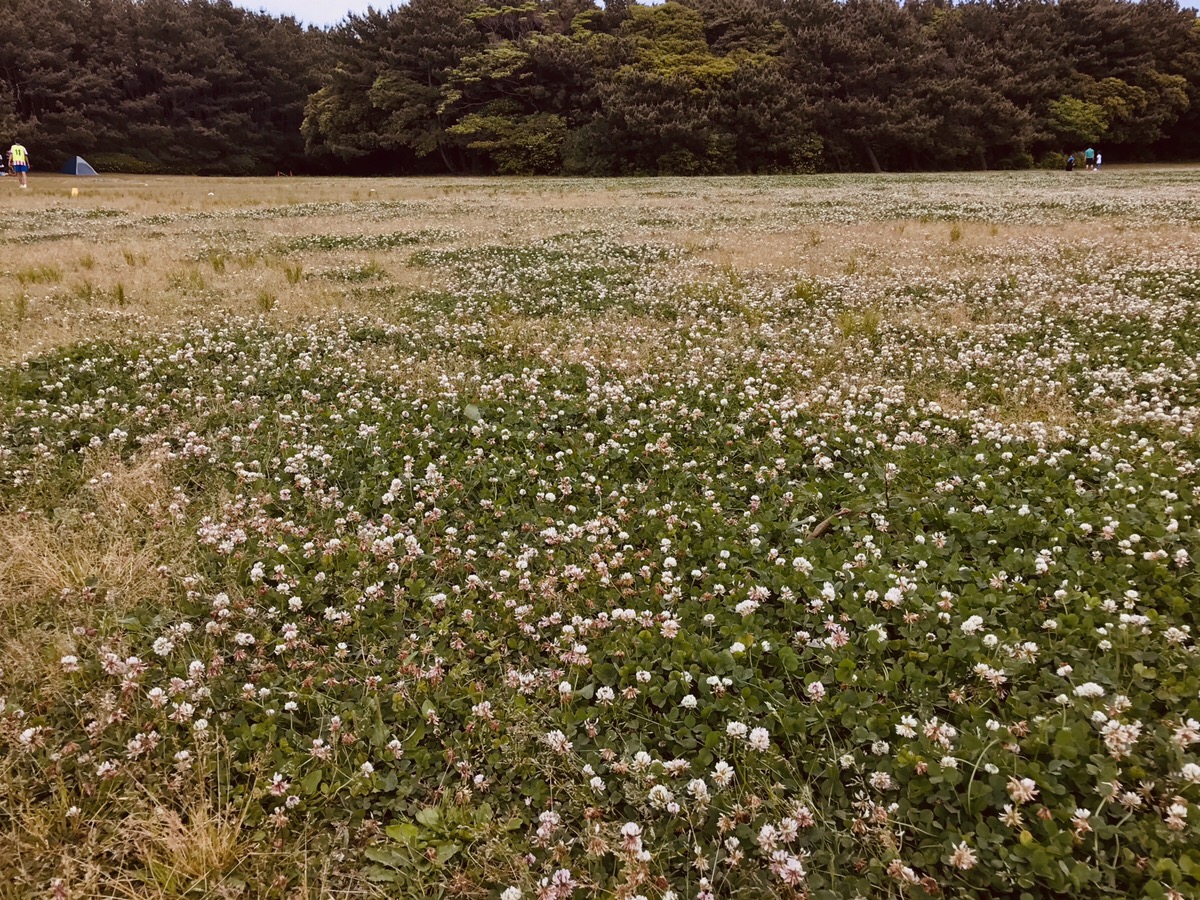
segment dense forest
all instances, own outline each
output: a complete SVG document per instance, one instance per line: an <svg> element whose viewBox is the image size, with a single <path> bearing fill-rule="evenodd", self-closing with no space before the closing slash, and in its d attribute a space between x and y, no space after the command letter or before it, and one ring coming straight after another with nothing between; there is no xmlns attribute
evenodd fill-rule
<svg viewBox="0 0 1200 900"><path fill-rule="evenodd" d="M48 0L34 7L17 0L0 0L0 142L17 137L30 148L35 168L55 168L70 154L81 153L102 171L232 174L295 172L661 174L1029 167L1060 164L1061 154L1095 143L1112 160L1200 158L1200 27L1195 12L1171 0L972 0L677 0L659 5L594 0L415 0L387 12L371 11L325 31L234 6L226 0Z"/></svg>

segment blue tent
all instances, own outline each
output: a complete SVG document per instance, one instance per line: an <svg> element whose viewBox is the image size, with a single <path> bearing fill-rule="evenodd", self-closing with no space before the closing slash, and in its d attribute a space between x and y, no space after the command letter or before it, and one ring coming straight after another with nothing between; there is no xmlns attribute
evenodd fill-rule
<svg viewBox="0 0 1200 900"><path fill-rule="evenodd" d="M63 174L82 176L93 176L97 175L96 170L85 160L79 156L74 156L67 161L60 171Z"/></svg>

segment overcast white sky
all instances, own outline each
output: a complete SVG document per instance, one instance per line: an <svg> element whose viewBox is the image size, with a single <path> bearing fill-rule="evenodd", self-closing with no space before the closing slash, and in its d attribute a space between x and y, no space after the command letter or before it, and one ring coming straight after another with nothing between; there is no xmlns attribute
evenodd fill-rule
<svg viewBox="0 0 1200 900"><path fill-rule="evenodd" d="M321 26L336 24L344 19L348 11L359 13L363 12L370 6L386 9L396 4L390 0L376 0L372 3L367 0L233 0L239 5L254 10L264 10L275 15L292 15L306 24Z"/></svg>

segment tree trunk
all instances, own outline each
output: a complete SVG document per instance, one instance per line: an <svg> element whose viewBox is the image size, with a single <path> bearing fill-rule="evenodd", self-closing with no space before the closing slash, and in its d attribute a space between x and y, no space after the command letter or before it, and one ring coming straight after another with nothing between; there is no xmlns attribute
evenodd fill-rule
<svg viewBox="0 0 1200 900"><path fill-rule="evenodd" d="M439 140L438 145L438 150L450 174L457 174L455 167L442 143Z"/></svg>
<svg viewBox="0 0 1200 900"><path fill-rule="evenodd" d="M868 141L864 140L863 145L874 172L878 174L883 171L874 153L873 149Z"/></svg>

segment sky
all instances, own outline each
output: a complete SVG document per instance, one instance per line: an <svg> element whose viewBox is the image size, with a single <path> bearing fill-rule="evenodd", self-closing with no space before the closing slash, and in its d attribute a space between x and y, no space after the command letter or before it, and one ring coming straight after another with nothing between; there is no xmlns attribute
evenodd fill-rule
<svg viewBox="0 0 1200 900"><path fill-rule="evenodd" d="M362 13L370 6L385 9L397 4L389 0L329 0L234 0L239 5L256 11L260 9L275 15L291 15L305 24L321 26L333 25L345 19L348 12Z"/></svg>

